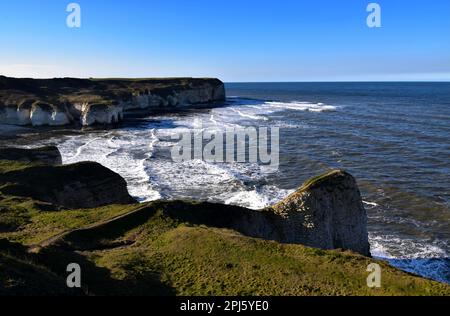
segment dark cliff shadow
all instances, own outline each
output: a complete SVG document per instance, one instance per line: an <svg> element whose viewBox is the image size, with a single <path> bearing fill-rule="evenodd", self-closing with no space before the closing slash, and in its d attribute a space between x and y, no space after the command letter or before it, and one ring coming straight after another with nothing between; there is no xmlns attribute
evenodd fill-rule
<svg viewBox="0 0 450 316"><path fill-rule="evenodd" d="M174 289L161 281L159 273L155 272L147 272L121 280L113 278L109 269L97 266L82 254L74 251L67 251L56 246L43 249L37 256L40 263L46 266L56 273L66 276L70 273L66 272L67 264L74 263L80 264L81 272L82 287L85 295L102 296L173 296L176 294Z"/></svg>
<svg viewBox="0 0 450 316"><path fill-rule="evenodd" d="M109 269L97 266L81 253L73 251L68 251L57 246L53 246L43 249L37 254L28 253L28 248L20 244L10 242L0 238L0 280L7 279L14 282L8 286L0 282L0 294L8 296L83 296L87 295L98 296L172 296L176 294L173 288L161 282L160 275L156 272L141 273L137 276L122 280L113 278ZM81 269L81 289L71 289L66 286L66 279L70 272L65 271L70 263L77 263Z"/></svg>

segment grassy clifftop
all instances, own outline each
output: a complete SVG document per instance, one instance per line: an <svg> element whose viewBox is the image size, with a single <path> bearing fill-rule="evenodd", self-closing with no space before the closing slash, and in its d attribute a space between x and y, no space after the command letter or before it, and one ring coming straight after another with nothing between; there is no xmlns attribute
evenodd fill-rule
<svg viewBox="0 0 450 316"><path fill-rule="evenodd" d="M180 91L185 89L196 88L200 87L205 84L209 84L213 86L219 86L223 84L220 80L212 78L148 78L134 79L116 78L94 79L63 78L47 79L13 78L0 76L0 105L16 104L18 105L29 100L38 99L46 102L58 104L69 102L107 102L116 101L120 99L130 99L132 93L148 93L150 91L157 94L169 94L173 91Z"/></svg>
<svg viewBox="0 0 450 316"><path fill-rule="evenodd" d="M221 227L218 220L210 220L208 214L224 214L216 204L183 202L154 202L143 204L111 205L84 209L51 209L46 203L25 196L17 197L2 193L0 184L0 241L0 294L66 294L65 281L67 263L77 262L81 265L83 274L83 289L81 293L72 292L68 294L125 295L450 295L450 286L411 275L394 268L383 262L349 252L336 250L326 251L295 244L284 244L245 236L234 230ZM382 268L382 287L377 289L367 288L367 265L373 262L379 263ZM30 163L3 160L3 169L26 171Z"/></svg>

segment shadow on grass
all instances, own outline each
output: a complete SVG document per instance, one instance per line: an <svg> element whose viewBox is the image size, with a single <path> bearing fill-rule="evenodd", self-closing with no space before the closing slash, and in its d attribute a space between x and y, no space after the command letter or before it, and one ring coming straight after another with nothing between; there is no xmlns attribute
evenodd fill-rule
<svg viewBox="0 0 450 316"><path fill-rule="evenodd" d="M129 279L121 280L112 277L110 270L97 266L81 253L66 250L57 246L53 246L43 249L38 254L30 254L27 247L4 240L0 240L0 265L8 266L9 270L0 272L0 280L16 280L17 286L0 286L0 294L5 295L30 295L35 296L49 295L53 296L66 295L120 296L175 296L175 290L162 282L158 273L145 273ZM66 285L66 278L71 272L65 271L70 263L80 264L82 289L69 289Z"/></svg>

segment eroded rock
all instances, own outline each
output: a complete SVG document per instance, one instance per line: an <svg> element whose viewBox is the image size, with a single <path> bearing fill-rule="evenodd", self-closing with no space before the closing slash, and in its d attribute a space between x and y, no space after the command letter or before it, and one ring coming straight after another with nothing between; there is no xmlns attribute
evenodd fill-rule
<svg viewBox="0 0 450 316"><path fill-rule="evenodd" d="M81 119L82 125L87 126L98 124L104 124L106 125L115 124L123 120L123 107L117 104L99 104L89 104L83 107L82 112Z"/></svg>
<svg viewBox="0 0 450 316"><path fill-rule="evenodd" d="M230 228L248 236L278 241L284 243L294 243L322 249L341 249L350 250L370 257L367 227L367 217L356 181L349 173L339 170L334 170L308 181L297 191L272 207L257 211L235 206L208 203L168 202L166 211L170 216L178 218L183 221L223 228Z"/></svg>
<svg viewBox="0 0 450 316"><path fill-rule="evenodd" d="M334 249L338 248L347 249L366 255L370 255L367 227L367 216L356 181L349 173L339 170L335 170L306 182L302 188L271 208L275 213L283 219L281 235L283 242L292 243L298 243L323 249Z"/></svg>
<svg viewBox="0 0 450 316"><path fill-rule="evenodd" d="M4 148L0 148L0 160L7 160L25 162L36 163L50 165L62 165L62 157L57 147L53 146L46 146L48 147L43 147L31 149L16 148L8 147Z"/></svg>
<svg viewBox="0 0 450 316"><path fill-rule="evenodd" d="M51 203L57 206L70 209L87 208L92 208L112 204L127 204L136 202L129 194L127 190L127 185L124 179L120 175L97 163L93 162L85 162L70 165L54 166L41 166L31 167L20 170L16 170L0 174L0 184L3 184L1 191L5 195L29 197L35 200Z"/></svg>
<svg viewBox="0 0 450 316"><path fill-rule="evenodd" d="M22 79L0 76L0 124L43 126L61 126L76 123L86 126L98 124L107 125L119 122L127 112L137 110L146 110L141 113L147 115L150 111L162 108L167 109L198 104L206 104L225 100L225 91L224 84L218 79L174 78L160 79L109 79L99 80L66 78L56 79Z"/></svg>

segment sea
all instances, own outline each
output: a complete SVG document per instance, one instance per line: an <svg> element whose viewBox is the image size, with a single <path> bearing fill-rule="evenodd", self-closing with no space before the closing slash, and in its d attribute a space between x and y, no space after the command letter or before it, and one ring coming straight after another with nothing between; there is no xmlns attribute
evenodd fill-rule
<svg viewBox="0 0 450 316"><path fill-rule="evenodd" d="M65 164L88 160L98 162L117 172L127 180L129 192L141 202L162 199L190 199L224 203L259 209L280 201L301 186L304 181L325 171L336 168L345 169L357 179L368 215L368 229L372 256L384 260L405 271L450 284L450 83L388 82L345 83L226 83L227 101L217 107L180 110L175 113L159 113L150 117L129 119L117 128L106 130L90 129L86 130L72 129L32 132L19 139L0 141L1 145L15 145L30 147L52 144L58 146ZM197 159L175 163L170 152L177 143L176 136L190 131L195 133L207 130L222 130L242 127L279 128L279 166L276 171L267 172L259 162L214 162Z"/></svg>

